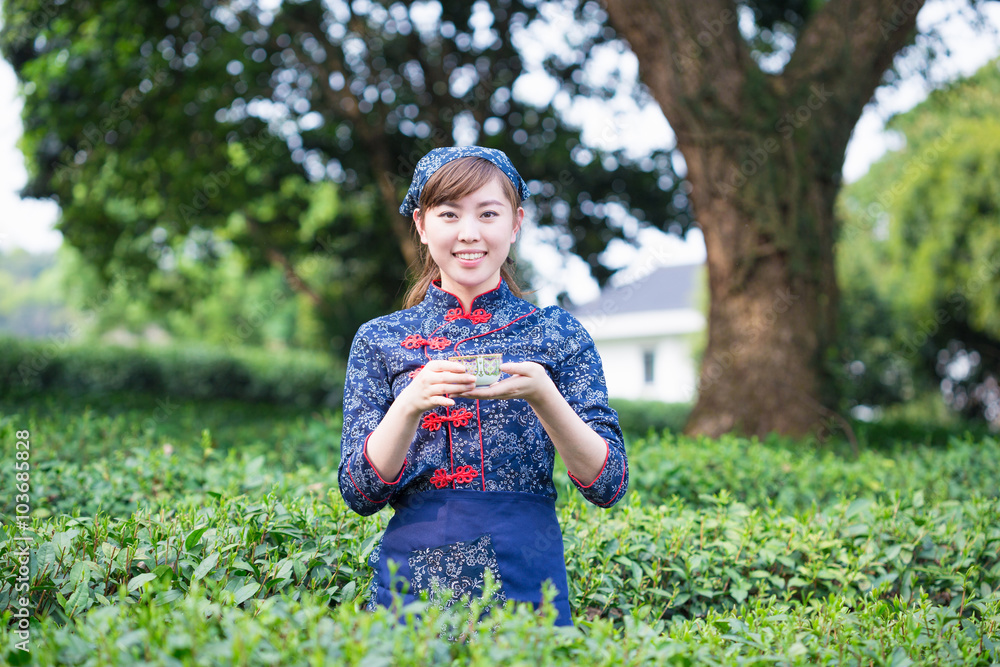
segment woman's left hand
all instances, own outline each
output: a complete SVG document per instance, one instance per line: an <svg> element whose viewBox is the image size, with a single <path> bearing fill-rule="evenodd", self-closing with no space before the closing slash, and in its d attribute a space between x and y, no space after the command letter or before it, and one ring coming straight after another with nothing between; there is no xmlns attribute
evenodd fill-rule
<svg viewBox="0 0 1000 667"><path fill-rule="evenodd" d="M491 385L476 388L470 391L451 395L474 399L523 399L532 404L542 400L552 392L559 392L543 366L534 361L503 363L499 369L510 376Z"/></svg>

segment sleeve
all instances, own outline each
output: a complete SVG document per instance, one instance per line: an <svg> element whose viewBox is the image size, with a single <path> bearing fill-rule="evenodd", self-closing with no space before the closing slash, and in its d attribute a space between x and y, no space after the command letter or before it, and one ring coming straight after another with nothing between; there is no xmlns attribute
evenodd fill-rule
<svg viewBox="0 0 1000 667"><path fill-rule="evenodd" d="M582 420L604 440L608 448L603 467L595 480L588 485L584 485L569 471L569 477L588 501L601 507L610 507L619 501L626 492L628 484L628 464L624 441L617 414L609 405L605 378L602 363L592 338L580 322L565 310L560 315L562 333L560 342L566 355L556 371L555 376L556 385L569 404Z"/></svg>
<svg viewBox="0 0 1000 667"><path fill-rule="evenodd" d="M355 336L349 356L344 386L343 421L338 479L341 494L350 508L362 516L372 515L383 507L402 478L408 462L404 461L402 469L396 479L391 481L384 480L373 466L366 453L367 441L388 410L393 398L383 355L371 343L368 327L363 326Z"/></svg>

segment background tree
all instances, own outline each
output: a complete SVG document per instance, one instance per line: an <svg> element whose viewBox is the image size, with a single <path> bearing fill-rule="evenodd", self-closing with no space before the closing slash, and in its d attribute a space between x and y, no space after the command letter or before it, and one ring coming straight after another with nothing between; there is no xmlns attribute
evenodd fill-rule
<svg viewBox="0 0 1000 667"><path fill-rule="evenodd" d="M686 429L715 435L735 428L751 433L801 433L831 419L838 404L831 363L836 357L839 294L835 277L834 246L839 231L834 209L846 147L857 120L899 52L916 41L915 20L924 0L829 0L825 2L704 0L696 3L680 0L606 0L610 22L638 56L641 77L669 121L687 165L693 209L706 241L711 298L708 341L700 376L699 397Z"/></svg>
<svg viewBox="0 0 1000 667"><path fill-rule="evenodd" d="M857 404L886 405L928 392L942 392L948 405L963 414L1000 425L1000 206L1000 124L995 111L1000 105L1000 61L994 61L969 77L932 93L927 100L888 125L905 139L904 146L880 159L865 177L845 188L837 204L845 228L838 249L838 269L843 279L846 329L842 357L851 383L844 393Z"/></svg>
<svg viewBox="0 0 1000 667"><path fill-rule="evenodd" d="M644 210L657 212L649 224L683 231L690 223L668 153L657 152L635 163L619 152L588 151L555 107L575 95L614 95L614 81L596 84L587 71L587 57L614 38L601 24L599 6L591 1L575 8L581 22L571 31L548 33L566 48L546 61L545 68L561 82L560 98L527 103L514 92L524 68L513 42L529 34L529 25L546 25L545 3L385 2L285 2L272 13L254 3L99 0L70 0L58 7L42 0L4 4L3 51L24 84L24 147L31 177L23 195L55 198L63 209L59 230L107 279L150 285L155 299L188 306L205 297L194 266L210 265L235 248L245 255L247 272L279 266L289 285L313 302L333 353L344 354L358 324L399 304L406 266L414 258L410 224L397 211L416 160L434 146L473 141L506 150L531 182L535 220L559 229L559 248L582 256L600 280L611 274L599 259L611 239L633 239Z"/></svg>
<svg viewBox="0 0 1000 667"><path fill-rule="evenodd" d="M59 292L59 275L52 270L53 258L51 254L41 255L30 254L20 249L9 251L0 250L0 331L23 337L39 337L62 333L71 321L71 317Z"/></svg>

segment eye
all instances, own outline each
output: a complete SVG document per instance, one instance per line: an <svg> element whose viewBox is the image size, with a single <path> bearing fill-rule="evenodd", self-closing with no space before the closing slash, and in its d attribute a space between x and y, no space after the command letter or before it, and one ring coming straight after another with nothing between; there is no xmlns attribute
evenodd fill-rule
<svg viewBox="0 0 1000 667"><path fill-rule="evenodd" d="M489 210L482 212L481 217L491 218L496 217L499 215L497 212L490 210Z"/></svg>

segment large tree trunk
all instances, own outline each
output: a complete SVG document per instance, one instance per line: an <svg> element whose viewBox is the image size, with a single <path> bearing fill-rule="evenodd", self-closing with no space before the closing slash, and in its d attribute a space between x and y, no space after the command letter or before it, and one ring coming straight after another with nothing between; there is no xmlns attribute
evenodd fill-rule
<svg viewBox="0 0 1000 667"><path fill-rule="evenodd" d="M847 143L860 114L895 55L909 39L921 1L913 0L902 9L891 0L829 0L801 30L793 57L780 75L765 74L757 67L739 33L735 5L728 0L606 0L611 23L629 43L639 59L640 73L677 135L678 147L687 162L693 209L706 240L711 298L708 341L700 374L697 402L685 430L715 436L731 430L760 435L773 431L800 436L835 418L836 397L825 360L835 340L838 298L832 250L837 236L833 208Z"/></svg>
<svg viewBox="0 0 1000 667"><path fill-rule="evenodd" d="M816 423L829 418L833 397L823 354L833 342L837 297L832 251L832 188L821 188L818 175L803 172L807 165L789 165L784 154L767 154L765 164L687 146L693 202L700 219L710 219L712 224L703 225L708 257L710 300L708 341L698 383L698 401L687 424L687 431L716 435L732 430L760 435L771 431L800 434L812 429ZM768 230L764 219L776 220L803 205L810 209L796 214L815 223L803 226L798 247L788 248ZM762 190L780 193L774 201L763 203L757 198ZM777 146L777 140L767 136L759 142L762 146ZM780 174L795 174L794 178L781 179Z"/></svg>

